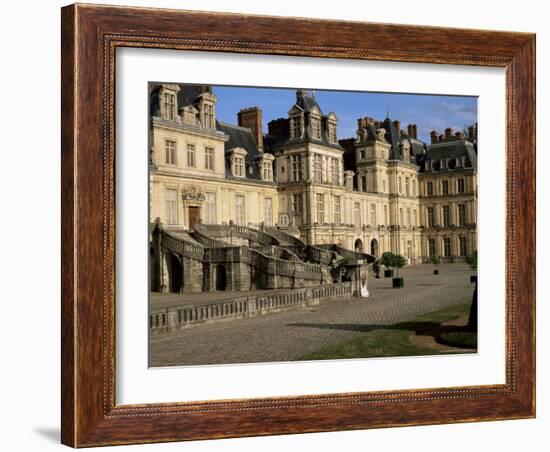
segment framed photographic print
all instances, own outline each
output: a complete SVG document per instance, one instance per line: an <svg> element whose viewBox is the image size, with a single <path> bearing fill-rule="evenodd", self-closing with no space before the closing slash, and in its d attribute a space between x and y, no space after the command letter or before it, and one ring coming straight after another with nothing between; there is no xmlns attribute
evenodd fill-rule
<svg viewBox="0 0 550 452"><path fill-rule="evenodd" d="M75 447L217 438L534 417L535 413L535 147L534 34L85 5L62 8L62 442Z"/></svg>

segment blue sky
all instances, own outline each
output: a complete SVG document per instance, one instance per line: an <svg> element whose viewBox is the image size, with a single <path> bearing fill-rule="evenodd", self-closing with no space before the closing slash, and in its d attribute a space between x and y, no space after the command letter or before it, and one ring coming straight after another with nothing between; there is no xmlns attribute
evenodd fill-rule
<svg viewBox="0 0 550 452"><path fill-rule="evenodd" d="M338 138L355 137L357 119L362 116L368 116L382 120L386 117L388 111L392 119L400 120L402 129L406 129L407 124L416 123L418 127L418 139L429 142L430 131L434 129L442 134L446 127L461 129L477 121L477 97L432 95L420 94L396 94L361 92L315 90L315 96L324 114L334 111L339 118L338 131ZM243 108L258 106L263 110L264 134L267 130L267 121L281 117L286 117L289 110L295 101L295 89L214 86L214 92L218 98L217 115L219 120L233 124L237 124L237 112Z"/></svg>

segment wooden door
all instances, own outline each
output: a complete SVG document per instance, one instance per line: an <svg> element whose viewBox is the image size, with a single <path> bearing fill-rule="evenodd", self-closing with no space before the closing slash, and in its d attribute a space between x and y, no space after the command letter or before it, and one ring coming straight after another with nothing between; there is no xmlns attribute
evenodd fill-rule
<svg viewBox="0 0 550 452"><path fill-rule="evenodd" d="M200 208L198 207L190 207L188 208L189 220L189 229L193 229L196 224L199 224L200 214Z"/></svg>

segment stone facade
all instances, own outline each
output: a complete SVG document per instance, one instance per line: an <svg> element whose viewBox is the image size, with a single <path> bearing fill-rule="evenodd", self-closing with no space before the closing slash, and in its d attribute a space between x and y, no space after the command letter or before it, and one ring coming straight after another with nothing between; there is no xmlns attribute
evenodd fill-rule
<svg viewBox="0 0 550 452"><path fill-rule="evenodd" d="M333 112L324 114L314 95L304 90L297 90L295 103L289 107L288 116L270 121L266 132L262 131L262 110L256 106L237 112L237 126L216 120L217 99L212 87L157 83L150 86L150 223L156 222L165 233L184 241L189 249L195 246L201 249L201 259L167 251L152 240L151 262L152 290L170 291L181 286L190 291L216 290L217 271L222 272L201 247L220 248L219 239L227 245L227 237L218 237L209 230L202 236L201 225L235 225L276 236L278 230L288 237L276 245L291 250L289 237L297 237L300 257L307 257L306 247L330 246L378 257L386 251L402 254L410 265L428 261L430 255L437 254L449 261L461 260L476 251L477 195L477 130L471 127L467 138L448 129L442 137L432 131L432 142L427 144L417 139L416 125L410 124L405 132L398 121L359 117L356 138L340 140L337 136L338 116ZM308 276L297 278L259 269L246 260L242 263L224 262L224 287L229 290L307 286L312 280ZM250 247L246 236L251 231L231 237L231 246ZM183 280L169 281L172 268L185 269ZM318 271L331 272L329 267ZM334 251L334 257L343 257Z"/></svg>

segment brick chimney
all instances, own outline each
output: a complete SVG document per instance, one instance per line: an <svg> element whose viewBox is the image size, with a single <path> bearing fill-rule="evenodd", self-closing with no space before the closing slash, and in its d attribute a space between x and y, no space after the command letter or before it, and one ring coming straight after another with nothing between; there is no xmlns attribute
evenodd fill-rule
<svg viewBox="0 0 550 452"><path fill-rule="evenodd" d="M277 137L284 137L288 138L290 133L289 126L289 118L277 118L279 119L271 120L268 124L268 134Z"/></svg>
<svg viewBox="0 0 550 452"><path fill-rule="evenodd" d="M436 131L434 130L433 130L430 132L431 144L434 144L438 142L438 136Z"/></svg>
<svg viewBox="0 0 550 452"><path fill-rule="evenodd" d="M464 139L464 135L463 131L457 131L456 133L455 131L455 136L460 139L462 140Z"/></svg>
<svg viewBox="0 0 550 452"><path fill-rule="evenodd" d="M409 137L413 137L413 128L412 124L409 124L407 127L407 132L409 136Z"/></svg>
<svg viewBox="0 0 550 452"><path fill-rule="evenodd" d="M452 133L452 129L450 128L446 128L445 131L445 139L449 139L451 137Z"/></svg>
<svg viewBox="0 0 550 452"><path fill-rule="evenodd" d="M415 124L413 124L413 133L412 137L415 139L417 139L418 138L417 133L417 125Z"/></svg>
<svg viewBox="0 0 550 452"><path fill-rule="evenodd" d="M393 124L394 126L398 135L399 137L401 133L400 122L401 121L395 120L394 119Z"/></svg>
<svg viewBox="0 0 550 452"><path fill-rule="evenodd" d="M262 110L258 107L253 107L249 108L243 109L238 112L238 125L241 127L248 128L250 129L258 147L263 148L262 118Z"/></svg>

